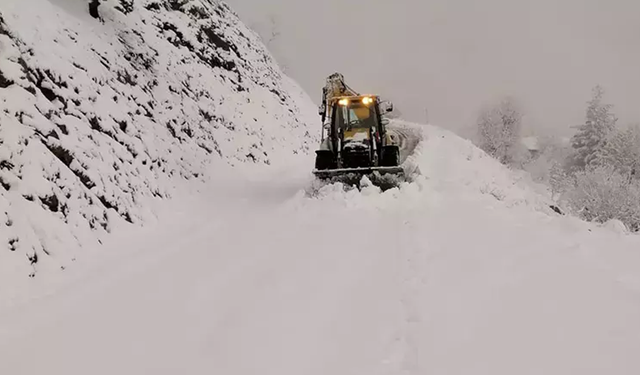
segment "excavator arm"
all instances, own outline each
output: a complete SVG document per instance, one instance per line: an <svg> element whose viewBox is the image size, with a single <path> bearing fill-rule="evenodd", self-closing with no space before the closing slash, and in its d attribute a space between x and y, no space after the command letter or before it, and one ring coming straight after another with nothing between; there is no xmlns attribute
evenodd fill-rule
<svg viewBox="0 0 640 375"><path fill-rule="evenodd" d="M344 76L339 73L334 73L326 78L326 83L323 89L322 98L322 103L319 109L319 113L322 117L322 123L325 122L326 117L331 116L328 112L329 108L328 105L332 98L343 96L355 96L359 95L356 91L352 89L345 83Z"/></svg>

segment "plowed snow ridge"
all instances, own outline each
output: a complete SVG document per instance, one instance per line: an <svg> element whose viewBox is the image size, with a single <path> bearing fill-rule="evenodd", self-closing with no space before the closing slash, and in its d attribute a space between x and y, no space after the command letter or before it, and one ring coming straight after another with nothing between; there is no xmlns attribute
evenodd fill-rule
<svg viewBox="0 0 640 375"><path fill-rule="evenodd" d="M221 170L229 177L200 196L186 199L162 226L143 236L131 237L104 270L88 267L86 273L77 271L48 296L0 311L0 373L7 374L282 374L604 374L636 374L640 369L640 359L636 354L640 341L639 239L545 212L544 199L523 184L516 176L455 135L434 127L413 126L411 130L424 133L412 156L423 174L414 181L382 193L374 188L346 191L339 185L325 186L317 197L305 197L312 157L281 170L266 169L256 176Z"/></svg>

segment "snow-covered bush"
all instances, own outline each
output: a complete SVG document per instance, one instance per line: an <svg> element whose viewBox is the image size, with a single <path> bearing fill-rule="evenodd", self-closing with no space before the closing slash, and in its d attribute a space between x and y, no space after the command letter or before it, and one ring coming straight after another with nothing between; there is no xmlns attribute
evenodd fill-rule
<svg viewBox="0 0 640 375"><path fill-rule="evenodd" d="M510 98L505 98L497 105L483 109L477 119L478 142L481 149L504 164L511 164L523 150L519 142L522 125L521 121L523 116L516 107L514 101Z"/></svg>
<svg viewBox="0 0 640 375"><path fill-rule="evenodd" d="M571 211L588 221L603 223L613 219L621 220L630 230L636 231L640 226L640 183L636 180L629 179L628 175L619 172L614 166L606 165L602 166L588 166L585 170L576 172L572 178L565 175L565 179L559 180L563 183L573 180L573 186L564 193L563 199Z"/></svg>
<svg viewBox="0 0 640 375"><path fill-rule="evenodd" d="M638 169L640 166L640 125L633 125L623 129L614 129L609 136L605 144L598 154L596 161L599 165L609 165L615 167L620 173L638 178Z"/></svg>
<svg viewBox="0 0 640 375"><path fill-rule="evenodd" d="M560 196L565 193L571 190L575 185L575 181L574 176L568 174L560 163L556 161L554 161L551 166L548 173L548 183L551 189L552 197Z"/></svg>

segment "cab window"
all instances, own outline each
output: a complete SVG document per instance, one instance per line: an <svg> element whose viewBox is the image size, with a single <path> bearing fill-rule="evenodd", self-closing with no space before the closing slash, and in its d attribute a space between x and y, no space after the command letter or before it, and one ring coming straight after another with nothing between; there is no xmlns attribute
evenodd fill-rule
<svg viewBox="0 0 640 375"><path fill-rule="evenodd" d="M363 128L370 128L375 126L375 113L372 106L368 106L362 103L356 102L355 103L351 103L347 106L338 106L337 108L336 119L338 127L346 129Z"/></svg>

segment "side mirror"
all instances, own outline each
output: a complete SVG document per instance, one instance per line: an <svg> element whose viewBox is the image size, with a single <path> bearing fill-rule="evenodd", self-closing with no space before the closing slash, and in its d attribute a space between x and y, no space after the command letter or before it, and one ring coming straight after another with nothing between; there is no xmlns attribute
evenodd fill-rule
<svg viewBox="0 0 640 375"><path fill-rule="evenodd" d="M384 101L380 103L380 106L381 112L386 113L392 112L394 108L393 107L393 103L392 103L388 101Z"/></svg>
<svg viewBox="0 0 640 375"><path fill-rule="evenodd" d="M322 116L323 115L325 111L325 107L324 105L320 105L318 108L318 114Z"/></svg>

